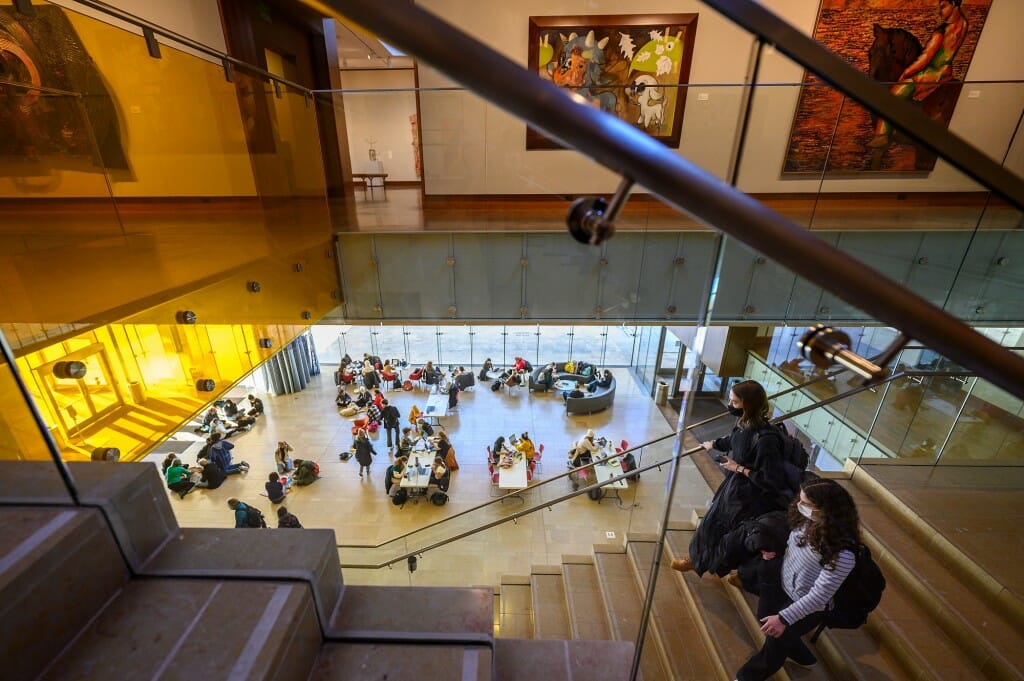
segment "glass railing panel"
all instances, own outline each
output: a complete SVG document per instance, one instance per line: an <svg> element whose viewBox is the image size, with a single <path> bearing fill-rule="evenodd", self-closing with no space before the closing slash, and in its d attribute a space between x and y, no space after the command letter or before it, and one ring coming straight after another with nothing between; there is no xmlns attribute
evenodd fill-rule
<svg viewBox="0 0 1024 681"><path fill-rule="evenodd" d="M0 354L0 425L0 461L33 461L50 462L53 466L52 474L55 482L59 481L60 477L50 449L42 434L38 423L23 395L14 373L15 369ZM56 424L46 423L53 437L58 440Z"/></svg>
<svg viewBox="0 0 1024 681"><path fill-rule="evenodd" d="M982 379L971 378L964 387L968 394L961 411L960 415L939 454L938 463L954 465L1019 465L1024 454L1024 401Z"/></svg>

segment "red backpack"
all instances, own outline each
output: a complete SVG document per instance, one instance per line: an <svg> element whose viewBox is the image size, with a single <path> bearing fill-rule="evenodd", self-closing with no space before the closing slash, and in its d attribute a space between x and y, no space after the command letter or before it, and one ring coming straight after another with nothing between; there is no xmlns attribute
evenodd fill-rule
<svg viewBox="0 0 1024 681"><path fill-rule="evenodd" d="M320 473L320 469L318 464L315 462L309 462L312 463L314 475L319 478Z"/></svg>

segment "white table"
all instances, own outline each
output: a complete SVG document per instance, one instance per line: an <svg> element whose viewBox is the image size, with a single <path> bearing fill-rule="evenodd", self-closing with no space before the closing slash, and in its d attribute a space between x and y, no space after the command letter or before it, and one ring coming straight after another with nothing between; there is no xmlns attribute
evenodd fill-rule
<svg viewBox="0 0 1024 681"><path fill-rule="evenodd" d="M515 457L512 467L504 468L498 467L499 480L498 485L499 489L520 492L528 487L527 464L525 457ZM525 499L519 494L512 494L507 498L516 498L525 504Z"/></svg>
<svg viewBox="0 0 1024 681"><path fill-rule="evenodd" d="M601 483L616 477L623 473L621 465L617 465L613 466L608 463L601 463L593 466L597 482ZM606 496L613 494L617 500L617 504L620 508L624 508L620 494L620 490L628 489L628 482L626 478L607 484L602 489L602 499ZM608 461L616 461L619 459L612 459Z"/></svg>
<svg viewBox="0 0 1024 681"><path fill-rule="evenodd" d="M432 425L440 425L439 418L447 416L448 408L448 395L437 393L429 396L427 400L423 415Z"/></svg>
<svg viewBox="0 0 1024 681"><path fill-rule="evenodd" d="M411 498L425 493L429 483L432 460L421 456L420 461L423 473L419 473L415 465L416 457L413 457L407 465L405 474L401 479L400 487L408 490ZM419 499L413 498L415 504Z"/></svg>

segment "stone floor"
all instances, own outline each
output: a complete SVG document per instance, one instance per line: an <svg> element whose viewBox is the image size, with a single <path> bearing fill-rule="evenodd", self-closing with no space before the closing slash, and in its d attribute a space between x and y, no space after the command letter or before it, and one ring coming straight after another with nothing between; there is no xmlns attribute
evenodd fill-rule
<svg viewBox="0 0 1024 681"><path fill-rule="evenodd" d="M342 564L379 564L442 539L570 492L567 480L543 481L565 471L565 456L569 445L589 428L617 443L623 439L636 444L672 433L670 424L626 369L617 370L618 388L613 408L589 416L566 416L560 398L554 394L492 392L487 385L462 393L458 410L442 420L455 447L461 469L453 475L449 503L441 508L424 501L396 508L384 494L383 478L390 456L383 433L374 440L377 455L370 480L359 479L356 461L341 462L337 455L351 444L351 419L340 417L334 405L333 367L329 366L299 394L264 397L267 413L251 432L235 437L234 457L252 464L249 474L230 477L218 491L196 491L183 500L170 496L181 526L232 527L234 518L225 501L234 496L260 507L274 526L277 512L261 493L273 465L273 450L281 438L293 444L295 457L316 459L321 468L321 479L311 486L292 490L285 504L307 527L330 528L336 531ZM346 583L441 585L497 585L500 574L529 574L530 566L560 563L562 554L589 554L594 543L621 542L624 532L654 532L662 515L668 467L645 474L640 482L622 493L622 507L612 498L596 503L583 496L422 554L415 574L408 573L404 561L389 569L345 569ZM497 436L528 431L535 443L545 445L544 463L523 504L514 499L489 505L436 528L427 528L378 550L348 548L343 545L381 543L485 503L497 492L490 485L485 449ZM673 516L688 519L693 508L704 505L711 494L695 466L688 461L683 463ZM423 409L426 391L386 392L405 417L413 403ZM644 450L642 462L670 456L675 437ZM171 441L146 459L159 464L166 452L182 446ZM182 454L185 463L193 463L196 445ZM188 431L175 436L176 441L200 438Z"/></svg>

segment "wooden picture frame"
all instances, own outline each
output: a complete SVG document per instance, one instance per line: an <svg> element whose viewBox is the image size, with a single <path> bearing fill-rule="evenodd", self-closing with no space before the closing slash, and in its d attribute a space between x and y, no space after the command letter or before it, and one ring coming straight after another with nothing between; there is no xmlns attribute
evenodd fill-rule
<svg viewBox="0 0 1024 681"><path fill-rule="evenodd" d="M585 98L603 110L640 129L672 148L679 147L698 14L544 16L529 16L528 65L530 71ZM560 145L534 130L526 128L526 149L560 149Z"/></svg>

